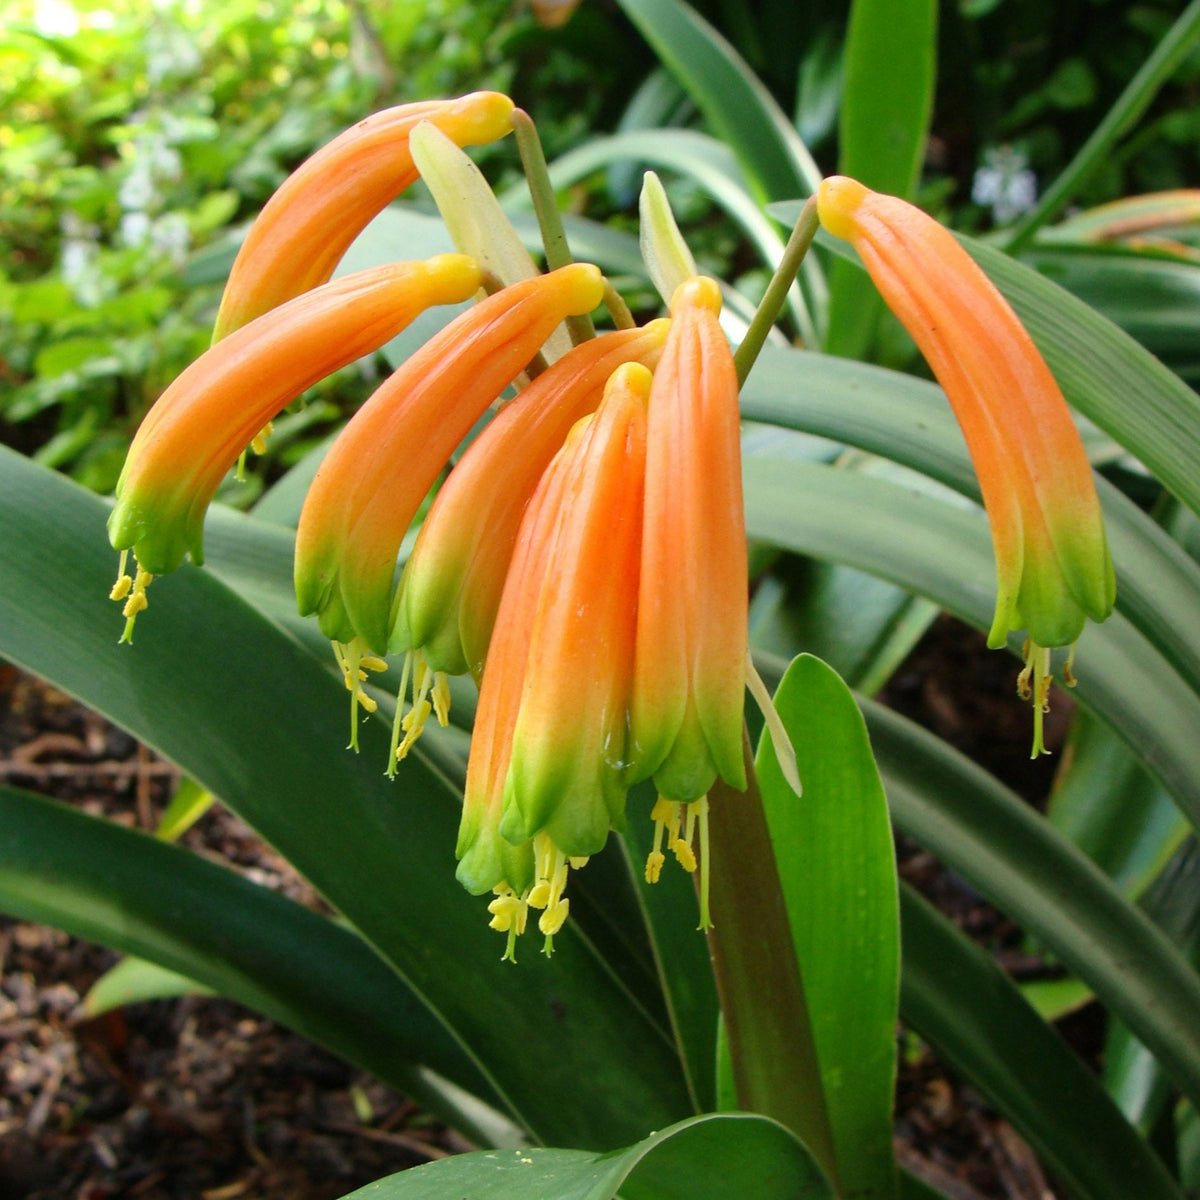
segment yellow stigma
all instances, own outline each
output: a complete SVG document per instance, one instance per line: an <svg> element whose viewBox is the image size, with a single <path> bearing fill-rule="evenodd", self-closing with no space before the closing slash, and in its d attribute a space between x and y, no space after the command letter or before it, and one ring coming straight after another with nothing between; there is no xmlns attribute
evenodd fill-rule
<svg viewBox="0 0 1200 1200"><path fill-rule="evenodd" d="M124 601L122 615L127 621L118 643L132 643L132 635L137 615L148 607L146 590L155 576L135 564L135 574L132 578L125 570L129 551L123 550L120 556L117 579L110 591L109 598L116 602Z"/></svg>
<svg viewBox="0 0 1200 1200"><path fill-rule="evenodd" d="M660 796L650 814L655 826L653 847L648 855L645 868L645 879L650 885L658 882L666 858L662 848L664 841L682 867L690 873L699 872L700 929L708 929L712 925L709 913L709 870L708 805L707 796L688 803L676 802ZM699 858L692 843L698 840Z"/></svg>
<svg viewBox="0 0 1200 1200"><path fill-rule="evenodd" d="M373 654L359 637L348 643L333 641L332 646L335 657L342 672L345 685L351 693L351 736L348 748L358 751L358 711L360 707L368 713L374 713L378 706L376 700L365 692L362 685L368 680L368 671L383 672L388 664L381 658Z"/></svg>
<svg viewBox="0 0 1200 1200"><path fill-rule="evenodd" d="M404 759L418 739L431 712L435 714L440 726L444 728L449 724L450 695L448 677L444 672L430 670L422 650L410 650L406 654L398 693L389 754L388 776L393 778L398 763ZM412 702L408 711L404 712L404 699L411 678Z"/></svg>

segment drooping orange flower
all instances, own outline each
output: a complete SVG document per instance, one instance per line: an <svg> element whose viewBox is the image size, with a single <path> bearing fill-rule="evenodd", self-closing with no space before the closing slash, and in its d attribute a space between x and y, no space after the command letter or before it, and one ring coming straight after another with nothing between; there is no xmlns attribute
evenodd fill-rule
<svg viewBox="0 0 1200 1200"><path fill-rule="evenodd" d="M416 180L418 172L409 149L409 135L420 122L428 120L460 146L492 142L510 132L513 103L506 95L480 91L458 99L422 101L382 110L355 124L307 159L276 191L253 224L239 252L226 285L214 331L214 342L279 304L327 281L353 240L374 216Z"/></svg>
<svg viewBox="0 0 1200 1200"><path fill-rule="evenodd" d="M459 879L474 893L495 889L493 926L509 933L508 958L529 907L543 909L538 926L549 940L566 919L569 904L564 895L568 871L602 848L611 828L623 828L628 702L633 663L645 461L646 400L652 379L645 366L629 363L614 371L596 413L577 422L540 483L523 520L483 675L459 838Z"/></svg>
<svg viewBox="0 0 1200 1200"><path fill-rule="evenodd" d="M631 707L634 773L640 778L652 776L660 793L675 804L701 801L718 775L739 790L746 786L742 733L748 633L748 571L742 490L737 376L729 346L718 320L721 303L717 282L697 276L678 286L671 306L672 326L655 376L649 404L645 514L639 594L636 667Z"/></svg>
<svg viewBox="0 0 1200 1200"><path fill-rule="evenodd" d="M388 647L396 560L401 541L420 504L453 451L487 407L532 359L548 335L566 316L587 312L600 303L604 285L597 267L575 264L501 290L458 317L395 371L353 417L335 441L310 486L297 531L295 581L300 612L317 614L324 633L335 641L383 653Z"/></svg>
<svg viewBox="0 0 1200 1200"><path fill-rule="evenodd" d="M428 306L465 300L480 286L480 272L473 259L460 255L446 255L420 262L394 264L357 273L310 291L258 318L208 350L171 384L147 415L134 438L117 487L117 502L107 524L113 548L133 551L139 565L138 578L118 584L119 599L130 592L127 617L132 618L145 605L145 587L151 576L174 570L188 553L197 564L203 561L202 533L205 512L223 477L264 425L313 383L385 343Z"/></svg>
<svg viewBox="0 0 1200 1200"><path fill-rule="evenodd" d="M1011 307L948 230L907 202L871 191L852 179L834 176L823 182L818 199L821 224L854 245L884 298L917 343L946 392L967 442L991 525L998 575L997 605L987 643L1001 647L1011 630L1028 630L1023 689L1032 693L1035 706L1035 755L1041 751L1041 722L1050 682L1050 647L1074 645L1088 617L1102 622L1114 607L1115 579L1093 476L1079 435L1057 383Z"/></svg>
<svg viewBox="0 0 1200 1200"><path fill-rule="evenodd" d="M479 678L522 516L539 480L573 424L597 407L609 376L624 362L637 361L652 369L660 354L669 322L656 321L645 327L603 334L578 346L537 378L494 418L455 466L429 511L401 579L391 651L421 649L430 668L454 674L469 670Z"/></svg>

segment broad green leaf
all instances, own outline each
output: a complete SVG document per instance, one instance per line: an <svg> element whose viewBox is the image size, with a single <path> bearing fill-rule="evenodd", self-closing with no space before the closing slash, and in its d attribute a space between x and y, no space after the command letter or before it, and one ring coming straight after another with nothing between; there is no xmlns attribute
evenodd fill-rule
<svg viewBox="0 0 1200 1200"><path fill-rule="evenodd" d="M933 100L937 45L937 5L935 0L852 0L844 56L844 88L839 120L838 172L859 180L874 190L909 198L913 195L923 161ZM829 352L852 358L863 357L872 344L882 304L870 279L840 258L830 272L829 332L826 346Z"/></svg>
<svg viewBox="0 0 1200 1200"><path fill-rule="evenodd" d="M1169 255L1127 250L1121 247L1059 246L1031 248L1021 259L1113 322L1194 387L1200 378L1200 264Z"/></svg>
<svg viewBox="0 0 1200 1200"><path fill-rule="evenodd" d="M815 191L821 181L820 171L783 112L738 53L713 27L681 0L620 0L622 9L702 111L712 131L735 152L763 199L779 200Z"/></svg>
<svg viewBox="0 0 1200 1200"><path fill-rule="evenodd" d="M755 651L764 650L788 659L805 650L828 662L851 687L870 696L882 687L928 628L938 611L936 606L867 574L833 564L790 558L774 566L771 573L756 584L750 612L750 641Z"/></svg>
<svg viewBox="0 0 1200 1200"><path fill-rule="evenodd" d="M1080 711L1075 717L1047 812L1048 821L1084 851L1131 899L1140 896L1187 836L1189 826L1173 803L1141 767L1135 754L1086 711Z"/></svg>
<svg viewBox="0 0 1200 1200"><path fill-rule="evenodd" d="M719 1108L717 1079L719 1007L706 939L697 928L698 902L693 877L672 863L667 863L657 884L645 883L644 864L653 844L653 825L647 818L656 796L647 785L630 793L628 804L629 819L622 840L631 873L636 879L638 896L651 937L655 961L673 1031L697 1109L703 1111Z"/></svg>
<svg viewBox="0 0 1200 1200"><path fill-rule="evenodd" d="M1104 1051L1104 1079L1109 1091L1128 1118L1144 1131L1154 1128L1163 1118L1174 1096L1171 1078L1127 1024L1116 1021L1110 1023ZM1200 963L1200 893L1195 884L1200 869L1200 848L1192 839L1176 854L1167 868L1155 881L1143 901L1145 910L1194 966Z"/></svg>
<svg viewBox="0 0 1200 1200"><path fill-rule="evenodd" d="M28 793L0 787L0 909L22 918L43 922L143 958L267 1015L418 1097L451 1120L460 1117L421 1068L429 1066L460 1087L497 1102L485 1079L421 1001L355 933L225 868L157 839Z"/></svg>
<svg viewBox="0 0 1200 1200"><path fill-rule="evenodd" d="M83 998L82 1007L88 1017L95 1017L117 1008L152 1000L169 999L187 995L213 995L213 991L187 976L137 957L126 957L100 976Z"/></svg>
<svg viewBox="0 0 1200 1200"><path fill-rule="evenodd" d="M749 536L801 553L851 565L927 597L980 629L988 628L994 603L995 571L984 514L961 509L923 492L858 472L763 456L744 458L744 483ZM1101 626L1089 626L1082 637L1077 667L1079 699L1101 716L1166 788L1195 825L1200 825L1200 741L1194 735L1200 724L1200 698L1165 657L1119 612ZM1021 639L1014 637L1010 649L1019 653Z"/></svg>
<svg viewBox="0 0 1200 1200"><path fill-rule="evenodd" d="M802 655L789 667L775 695L775 705L794 746L804 795L798 797L784 778L769 737L761 741L756 766L810 1014L836 1156L839 1188L844 1195L884 1198L896 1195L891 1119L895 1077L895 1028L898 1001L899 941L896 868L888 811L865 727L851 692L833 670L812 655Z"/></svg>
<svg viewBox="0 0 1200 1200"><path fill-rule="evenodd" d="M903 959L901 1010L904 1021L932 1045L942 1060L969 1079L1028 1140L1049 1168L1081 1200L1183 1200L1165 1168L1120 1114L1095 1077L1058 1036L1022 999L1018 990L991 959L909 887L900 886Z"/></svg>
<svg viewBox="0 0 1200 1200"><path fill-rule="evenodd" d="M1200 1094L1200 1049L1194 1033L1200 1026L1200 978L1170 941L1142 911L1124 898L1086 857L1007 789L948 745L878 704L863 702L895 822L1044 943L1150 1045L1182 1087L1193 1095Z"/></svg>
<svg viewBox="0 0 1200 1200"><path fill-rule="evenodd" d="M489 1200L611 1200L619 1191L624 1200L726 1200L733 1196L753 1196L757 1200L834 1200L834 1193L806 1149L786 1128L766 1118L742 1113L697 1116L656 1133L623 1150L599 1156L575 1151L533 1148L460 1155L407 1170L357 1190L343 1200L447 1200L459 1197Z"/></svg>
<svg viewBox="0 0 1200 1200"><path fill-rule="evenodd" d="M0 652L96 707L170 758L247 820L300 870L387 960L473 1058L518 1119L543 1139L592 1147L625 1144L645 1128L663 1127L691 1109L681 1069L659 1014L650 1014L596 953L577 922L568 924L548 961L531 946L519 969L500 961L502 946L487 925L486 903L466 895L452 877L459 798L421 754L409 760L393 787L382 775L388 733L380 720L364 724L360 757L344 751L347 714L343 684L302 646L204 570L187 567L155 583L132 648L115 646L119 615L105 599L114 566L104 535L105 503L51 473L3 451L0 461ZM565 1104L548 1079L591 1081L588 1105ZM513 1054L515 1032L533 1022L540 1034Z"/></svg>

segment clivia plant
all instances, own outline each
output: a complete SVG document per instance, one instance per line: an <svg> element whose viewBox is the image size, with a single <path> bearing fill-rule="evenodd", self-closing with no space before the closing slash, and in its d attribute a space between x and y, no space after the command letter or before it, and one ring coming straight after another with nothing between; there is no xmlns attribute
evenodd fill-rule
<svg viewBox="0 0 1200 1200"><path fill-rule="evenodd" d="M10 453L2 456L3 652L102 708L246 818L311 880L339 915L322 917L173 846L5 788L0 904L123 949L274 1016L396 1085L485 1148L380 1181L368 1194L392 1197L932 1197L943 1193L896 1162L891 1121L898 1018L915 1028L1023 1132L1074 1197L1181 1197L1200 1175L1194 1135L1200 1088L1200 983L1188 954L1152 917L1195 910L1185 880L1190 837L1163 805L1199 815L1200 569L1184 547L1200 497L1196 395L1113 325L996 248L961 241L911 203L842 175L810 177L787 244L772 233L772 280L757 306L697 267L653 172L642 186L640 253L584 222L564 233L554 189L573 165L544 163L532 122L503 95L481 93L374 113L310 158L266 205L233 264L211 347L164 392L134 437L112 507ZM852 688L792 632L799 607L763 547L868 571L896 586L867 593L852 681L868 691L929 620L922 595L988 630L988 645L1018 652L1036 756L1056 672L1086 710L1056 820L1037 817L983 771ZM1108 1080L1096 1079L992 961L897 880L892 821L1020 920L1114 1016ZM271 436L271 421L317 379L383 346L396 367L319 458L296 468L246 517L211 504L222 478ZM810 170L740 59L685 6L661 0L630 9L687 85L774 132L786 169ZM780 323L818 342L842 316L825 288L846 271L859 295L867 277L923 355L937 384L787 344ZM461 147L516 133L545 270ZM1179 506L1159 525L1092 469L1111 445L1073 417L1064 395L1169 489ZM636 322L612 280L634 271L657 288L665 314ZM420 174L442 222L385 209ZM1093 835L1125 800L1106 764L1136 793L1121 847ZM119 647L99 598L108 587L124 618ZM419 252L391 261L397 223Z"/></svg>

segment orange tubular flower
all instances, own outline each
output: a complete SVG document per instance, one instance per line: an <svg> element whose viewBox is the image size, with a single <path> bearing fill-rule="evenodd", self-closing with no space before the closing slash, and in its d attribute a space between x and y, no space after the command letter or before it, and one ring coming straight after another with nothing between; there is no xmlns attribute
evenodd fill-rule
<svg viewBox="0 0 1200 1200"><path fill-rule="evenodd" d="M564 894L569 866L579 866L604 845L610 828L623 828L628 696L632 677L646 445L646 402L652 376L644 366L626 363L612 375L598 411L575 425L530 502L500 607L494 640L483 676L459 842L459 879L474 893L495 889L493 926L509 933L508 958L530 907L543 909L539 927L549 943L568 915ZM533 849L514 864L514 848Z"/></svg>
<svg viewBox="0 0 1200 1200"><path fill-rule="evenodd" d="M403 574L397 600L397 618L390 650L421 649L430 668L454 674L469 670L479 679L523 512L544 471L575 422L596 409L609 376L624 362L635 361L652 368L659 358L669 322L663 320L641 328L603 334L580 345L539 376L496 416L455 466L429 512Z"/></svg>
<svg viewBox="0 0 1200 1200"><path fill-rule="evenodd" d="M347 130L310 157L280 186L257 218L239 252L225 288L212 340L216 341L279 304L327 281L353 240L374 216L416 180L418 172L409 150L409 135L418 123L427 119L460 146L496 141L510 131L513 101L499 93L479 92L454 100L435 100L402 105L375 113Z"/></svg>
<svg viewBox="0 0 1200 1200"><path fill-rule="evenodd" d="M275 309L208 350L173 382L146 416L133 441L117 487L117 502L108 522L110 541L118 551L132 549L140 567L136 583L122 573L118 599L133 591L131 618L144 604L144 590L150 576L175 570L188 552L196 563L203 562L203 516L222 478L265 424L311 384L385 343L428 306L461 301L473 294L481 280L475 261L463 255L444 255L422 262L396 264L359 272L314 290Z"/></svg>
<svg viewBox="0 0 1200 1200"><path fill-rule="evenodd" d="M903 200L874 193L848 177L831 177L822 184L818 199L821 224L854 245L884 298L917 343L946 392L967 441L991 524L998 574L998 598L988 644L1001 647L1012 629L1027 629L1026 666L1020 687L1035 700L1035 755L1041 751L1041 721L1050 682L1049 647L1074 645L1088 617L1102 622L1114 607L1115 579L1092 472L1070 412L1054 378L1012 309L953 236L934 220ZM1064 675L1070 683L1070 657Z"/></svg>
<svg viewBox="0 0 1200 1200"><path fill-rule="evenodd" d="M341 432L315 476L303 508L297 533L295 579L300 612L318 614L323 632L333 640L381 653L388 647L396 558L405 532L449 456L486 408L532 359L551 331L565 316L588 312L601 302L603 281L596 266L575 264L506 288L461 315L418 351L379 388Z"/></svg>
<svg viewBox="0 0 1200 1200"><path fill-rule="evenodd" d="M645 515L639 596L636 665L631 707L634 773L640 778L653 776L660 793L676 808L655 811L660 830L679 816L678 803L700 803L718 774L738 790L746 786L742 733L748 628L748 571L742 493L737 379L731 352L718 322L721 300L716 281L698 276L679 285L672 300L672 326L652 387L649 410Z"/></svg>

